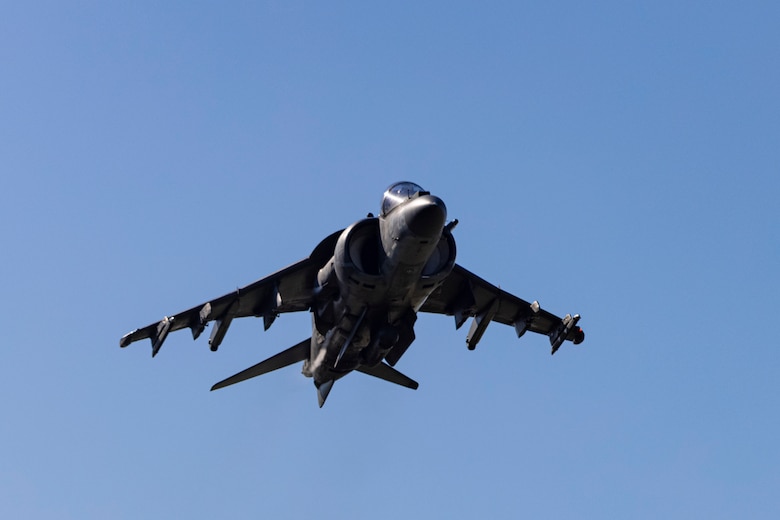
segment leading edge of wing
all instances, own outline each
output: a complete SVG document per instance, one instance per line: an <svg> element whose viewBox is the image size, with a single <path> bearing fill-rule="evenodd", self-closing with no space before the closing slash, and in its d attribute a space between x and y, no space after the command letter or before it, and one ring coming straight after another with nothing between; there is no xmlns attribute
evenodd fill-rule
<svg viewBox="0 0 780 520"><path fill-rule="evenodd" d="M318 270L332 255L343 229L332 233L320 242L308 257L237 290L172 316L166 316L161 320L126 334L120 340L120 347L126 347L134 342L149 338L152 343L152 357L156 355L169 333L184 328L190 328L194 339L198 338L210 321L217 322L209 340L211 350L217 350L233 318L249 316L263 317L265 330L269 328L279 313L309 310L313 296L314 281Z"/></svg>
<svg viewBox="0 0 780 520"><path fill-rule="evenodd" d="M474 348L491 320L507 325L514 326L519 337L529 330L533 332L550 336L551 343L560 339L561 333L565 332L564 338L579 343L585 338L580 329L573 330L571 326L575 324L579 316L561 318L541 308L537 302L530 303L490 283L456 263L452 271L442 285L433 292L420 309L421 312L429 312L454 316L457 329L469 318L473 316L474 320L466 342L470 349Z"/></svg>
<svg viewBox="0 0 780 520"><path fill-rule="evenodd" d="M233 318L251 316L263 316L266 320L266 329L278 313L307 310L311 302L311 290L318 266L308 257L237 290L206 302L126 334L120 340L120 347L126 347L132 343L148 338L152 340L153 357L157 353L169 333L184 328L191 328L194 340L201 334L208 323L216 320L225 335L226 327ZM217 345L212 341L211 346L214 351Z"/></svg>
<svg viewBox="0 0 780 520"><path fill-rule="evenodd" d="M431 294L420 309L421 312L429 312L455 316L458 328L462 325L466 318L478 316L481 311L488 309L497 301L499 305L491 319L510 326L519 319L536 315L538 321L547 321L553 323L560 321L558 317L538 307L536 302L530 303L494 285L456 263L449 276L445 279L444 283Z"/></svg>

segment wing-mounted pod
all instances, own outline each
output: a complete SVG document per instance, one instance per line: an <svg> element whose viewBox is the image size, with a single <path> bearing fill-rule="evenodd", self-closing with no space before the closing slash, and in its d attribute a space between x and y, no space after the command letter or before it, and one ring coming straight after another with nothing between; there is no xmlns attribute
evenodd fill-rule
<svg viewBox="0 0 780 520"><path fill-rule="evenodd" d="M533 321L534 317L540 312L540 305L538 301L534 301L529 306L531 313L531 315L524 311L521 318L517 319L513 322L518 338L521 338L528 330Z"/></svg>
<svg viewBox="0 0 780 520"><path fill-rule="evenodd" d="M497 297L487 306L475 316L466 339L467 347L470 350L474 350L482 337L488 326L495 316L499 308L499 300Z"/></svg>
<svg viewBox="0 0 780 520"><path fill-rule="evenodd" d="M584 339L584 333L581 328L575 326L580 319L580 315L576 314L573 316L568 314L561 320L561 324L550 334L551 351L551 355L557 351L565 340L571 340L576 344L581 343Z"/></svg>
<svg viewBox="0 0 780 520"><path fill-rule="evenodd" d="M120 340L120 348L128 347L132 342L147 338L150 339L152 347L152 357L156 356L170 332L175 329L173 326L175 321L175 317L166 316L161 321L143 328L144 329L136 329L124 335Z"/></svg>
<svg viewBox="0 0 780 520"><path fill-rule="evenodd" d="M156 356L170 331L172 325L175 319L171 317L166 317L158 323L155 335L150 338L152 342L152 357Z"/></svg>
<svg viewBox="0 0 780 520"><path fill-rule="evenodd" d="M294 312L309 310L313 303L314 290L317 271L332 256L339 231L324 239L312 253L311 257L302 260L253 283L184 311L128 333L120 339L120 347L128 347L131 343L147 338L151 340L153 357L158 353L169 333L189 327L194 340L198 338L204 331L209 322L215 322L209 341L210 349L216 352L234 318L251 317L262 317L265 329L269 328L280 313Z"/></svg>
<svg viewBox="0 0 780 520"><path fill-rule="evenodd" d="M236 314L240 301L237 296L234 301L230 304L220 317L216 319L208 341L211 352L216 352L224 338Z"/></svg>
<svg viewBox="0 0 780 520"><path fill-rule="evenodd" d="M192 331L193 340L197 340L204 330L211 318L212 307L210 302L206 302L202 307L193 321L190 325L191 333Z"/></svg>
<svg viewBox="0 0 780 520"><path fill-rule="evenodd" d="M469 280L464 278L461 282L456 294L451 303L446 310L448 314L450 314L454 317L456 330L460 329L470 316L474 315L475 311L476 302L472 286Z"/></svg>
<svg viewBox="0 0 780 520"><path fill-rule="evenodd" d="M257 303L252 310L252 314L257 317L262 317L264 329L266 332L271 326L279 315L281 309L286 302L280 289L280 280L276 279L263 298L259 298Z"/></svg>

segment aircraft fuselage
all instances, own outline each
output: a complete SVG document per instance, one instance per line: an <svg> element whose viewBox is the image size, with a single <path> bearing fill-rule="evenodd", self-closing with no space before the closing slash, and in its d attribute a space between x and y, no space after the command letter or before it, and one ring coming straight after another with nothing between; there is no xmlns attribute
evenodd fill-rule
<svg viewBox="0 0 780 520"><path fill-rule="evenodd" d="M345 230L338 239L333 256L318 272L315 304L312 308L313 324L310 359L304 365L303 374L313 378L318 388L343 376L361 365L376 366L394 349L393 365L414 339L413 327L417 311L424 301L449 274L455 262L455 243L449 229L445 227L446 207L441 199L422 191L409 189L408 193L386 193L380 217L371 217L357 222Z"/></svg>

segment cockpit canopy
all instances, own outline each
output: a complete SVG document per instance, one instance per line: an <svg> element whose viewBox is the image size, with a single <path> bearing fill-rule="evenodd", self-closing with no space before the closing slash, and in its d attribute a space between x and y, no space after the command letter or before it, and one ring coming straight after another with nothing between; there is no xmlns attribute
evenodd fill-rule
<svg viewBox="0 0 780 520"><path fill-rule="evenodd" d="M381 212L382 216L386 215L398 205L408 200L418 196L428 194L423 188L416 184L411 182L399 182L390 186L384 193L381 208Z"/></svg>

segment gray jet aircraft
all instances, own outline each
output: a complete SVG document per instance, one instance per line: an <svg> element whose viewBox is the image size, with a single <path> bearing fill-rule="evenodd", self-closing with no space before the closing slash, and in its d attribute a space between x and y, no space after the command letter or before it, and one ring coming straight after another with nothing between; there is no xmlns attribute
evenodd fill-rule
<svg viewBox="0 0 780 520"><path fill-rule="evenodd" d="M190 329L195 340L210 322L214 322L209 341L210 350L217 351L233 319L247 316L262 317L266 331L280 313L310 310L312 317L312 336L294 346L214 385L214 390L302 361L302 373L314 380L321 408L335 381L355 370L415 390L419 384L393 368L415 339L414 327L418 311L452 315L457 329L469 318L474 318L466 339L467 349L474 349L491 321L513 326L519 338L527 331L549 335L553 355L566 339L577 345L584 340L584 332L577 326L580 316L567 314L563 319L541 309L538 302L529 303L489 283L455 263L456 249L452 231L458 220L446 223L447 211L443 201L410 181L391 185L384 194L379 217L371 215L325 238L307 258L242 288L126 334L120 341L120 348L149 337L155 357L169 333L184 328Z"/></svg>

